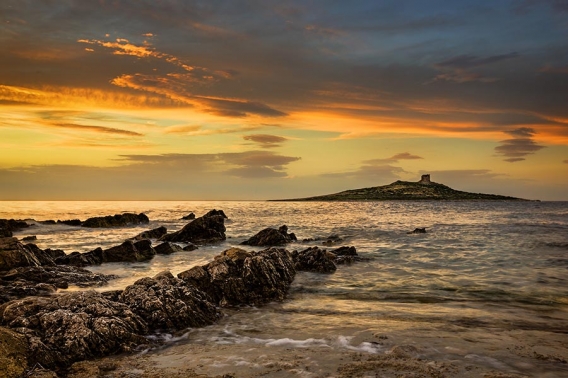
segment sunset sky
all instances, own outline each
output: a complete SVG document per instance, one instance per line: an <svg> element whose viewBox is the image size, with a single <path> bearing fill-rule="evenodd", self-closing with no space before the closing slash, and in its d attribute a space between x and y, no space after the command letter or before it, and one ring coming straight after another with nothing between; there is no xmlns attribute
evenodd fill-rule
<svg viewBox="0 0 568 378"><path fill-rule="evenodd" d="M418 181L421 174L430 173L433 180L460 190L509 195L540 200L568 200L568 0L394 1L136 0L1 0L0 9L0 200L183 200L287 198L331 193L347 189L389 184L396 180Z"/></svg>

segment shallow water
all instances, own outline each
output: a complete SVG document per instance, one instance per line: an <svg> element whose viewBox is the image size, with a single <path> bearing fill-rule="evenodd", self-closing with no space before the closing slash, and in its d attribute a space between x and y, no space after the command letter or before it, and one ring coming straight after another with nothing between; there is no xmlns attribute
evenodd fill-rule
<svg viewBox="0 0 568 378"><path fill-rule="evenodd" d="M257 368L259 374L276 349L280 354L290 350L310 354L312 366L291 369L304 376L330 376L344 353L361 353L366 356L388 354L394 345L412 345L417 348L417 355L423 358L498 372L543 377L568 377L568 317L568 202L344 202L340 203L270 202L0 202L0 218L15 218L36 220L85 218L125 212L144 212L151 220L149 225L112 229L85 229L78 227L36 224L15 236L36 235L38 247L85 252L100 246L104 248L118 244L144 230L164 225L171 233L187 223L179 218L192 211L198 216L214 208L223 209L230 219L226 223L228 240L214 245L200 246L198 250L157 257L148 262L131 264L113 263L90 268L94 271L119 275L104 290L124 287L141 277L150 276L167 269L176 274L193 266L204 264L226 248L233 246L264 228L286 224L299 240L337 234L345 240L337 245L354 245L361 256L370 257L370 261L341 267L332 275L301 273L296 276L287 300L262 307L233 310L218 324L171 337L171 348L146 353L147 364L169 366L184 356L215 345L224 352L197 370L207 374L218 374L238 370L252 375ZM289 244L288 249L302 249L318 242ZM427 234L406 234L417 227L427 227Z"/></svg>

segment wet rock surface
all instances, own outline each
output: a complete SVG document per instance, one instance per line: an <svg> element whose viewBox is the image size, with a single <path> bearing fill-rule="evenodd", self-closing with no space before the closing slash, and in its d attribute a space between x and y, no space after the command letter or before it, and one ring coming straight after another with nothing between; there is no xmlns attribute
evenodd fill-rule
<svg viewBox="0 0 568 378"><path fill-rule="evenodd" d="M163 236L167 234L167 228L163 226L150 230L145 231L129 239L129 240L136 241L146 239L158 239Z"/></svg>
<svg viewBox="0 0 568 378"><path fill-rule="evenodd" d="M28 266L37 266L41 265L40 261L35 255L32 250L24 245L15 238L11 237L0 238L0 271L6 271L17 267Z"/></svg>
<svg viewBox="0 0 568 378"><path fill-rule="evenodd" d="M0 219L0 237L13 237L13 232L20 231L21 229L28 228L30 225L26 222L22 220L6 219Z"/></svg>
<svg viewBox="0 0 568 378"><path fill-rule="evenodd" d="M213 209L206 213L203 217L217 216L221 216L225 219L229 219L228 218L224 212L223 210L219 210Z"/></svg>
<svg viewBox="0 0 568 378"><path fill-rule="evenodd" d="M151 242L146 239L135 243L131 241L127 241L118 246L112 247L103 251L102 258L102 262L137 262L149 260L153 258L156 252L151 246Z"/></svg>
<svg viewBox="0 0 568 378"><path fill-rule="evenodd" d="M180 279L174 277L170 272L166 271L159 274L152 278L144 278L127 287L118 297L118 301L124 303L136 314L142 318L151 329L181 330L190 327L200 327L212 324L220 318L221 314L208 296L194 286L188 285Z"/></svg>
<svg viewBox="0 0 568 378"><path fill-rule="evenodd" d="M95 228L101 228L120 227L130 225L134 225L146 223L149 223L149 219L146 215L142 213L138 214L130 213L125 213L121 214L117 214L112 216L96 217L90 218L85 221L81 224L82 227Z"/></svg>
<svg viewBox="0 0 568 378"><path fill-rule="evenodd" d="M288 229L285 224L278 229L271 228L267 228L262 230L258 233L247 240L240 243L241 245L260 246L280 246L297 240L297 239L294 233L288 234Z"/></svg>
<svg viewBox="0 0 568 378"><path fill-rule="evenodd" d="M426 230L426 228L416 228L412 231L407 232L407 234L423 234L427 233Z"/></svg>
<svg viewBox="0 0 568 378"><path fill-rule="evenodd" d="M44 283L51 284L59 288L67 288L70 284L82 287L101 286L107 284L110 279L116 278L117 276L94 273L88 270L72 266L36 266L32 267L22 267L13 269L0 276L0 282L10 282L25 281L31 283Z"/></svg>
<svg viewBox="0 0 568 378"><path fill-rule="evenodd" d="M28 338L30 361L40 363L43 367L54 368L68 366L73 362L123 352L132 351L135 346L145 343L146 339L142 336L149 331L145 322L124 304L108 300L102 294L92 291L69 293L48 298L38 297L8 302L0 307L0 324L15 329Z"/></svg>
<svg viewBox="0 0 568 378"><path fill-rule="evenodd" d="M82 225L82 221L79 219L74 219L70 220L57 220L58 225L59 224L62 224L70 226L80 226Z"/></svg>
<svg viewBox="0 0 568 378"><path fill-rule="evenodd" d="M184 220L192 220L196 218L195 214L192 212L187 215L182 217L181 219Z"/></svg>
<svg viewBox="0 0 568 378"><path fill-rule="evenodd" d="M189 223L180 230L164 236L159 240L163 241L193 243L210 243L224 240L226 239L224 221L225 218L221 215L208 215L197 218Z"/></svg>
<svg viewBox="0 0 568 378"><path fill-rule="evenodd" d="M157 254L170 254L178 252L182 252L184 249L178 245L173 243L168 242L164 242L154 247L154 248Z"/></svg>
<svg viewBox="0 0 568 378"><path fill-rule="evenodd" d="M100 265L103 261L103 250L99 247L92 251L84 253L77 252L73 252L69 254L55 258L55 263L59 265L69 265L81 267L85 266L94 265Z"/></svg>
<svg viewBox="0 0 568 378"><path fill-rule="evenodd" d="M27 362L28 350L28 346L26 338L22 335L4 327L0 327L0 376L7 378L17 378L22 377L28 366Z"/></svg>
<svg viewBox="0 0 568 378"><path fill-rule="evenodd" d="M253 305L266 303L270 301L284 299L287 292L294 278L295 274L292 257L290 253L284 249L272 248L256 252L250 252L237 248L232 248L225 251L212 262L203 266L198 266L178 274L179 278L207 293L212 298L214 302L224 306L247 304Z"/></svg>
<svg viewBox="0 0 568 378"><path fill-rule="evenodd" d="M321 249L318 247L312 247L296 253L294 266L297 271L304 271L322 273L331 273L335 272L337 268L333 261L336 257L330 254L325 250Z"/></svg>

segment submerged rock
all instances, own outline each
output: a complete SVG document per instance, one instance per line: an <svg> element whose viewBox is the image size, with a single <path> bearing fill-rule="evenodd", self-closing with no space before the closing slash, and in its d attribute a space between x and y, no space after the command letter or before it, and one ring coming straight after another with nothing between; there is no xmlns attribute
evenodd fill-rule
<svg viewBox="0 0 568 378"><path fill-rule="evenodd" d="M225 251L212 262L203 266L198 266L178 274L179 278L205 292L217 303L223 306L244 304L253 305L261 304L276 300L283 300L295 275L292 258L289 252L284 249L271 248L256 252L250 252L237 248L232 248Z"/></svg>
<svg viewBox="0 0 568 378"><path fill-rule="evenodd" d="M8 302L0 307L0 324L16 329L27 337L29 345L30 361L40 363L44 368L59 368L68 366L74 362L124 352L132 351L135 346L148 342L142 335L147 334L148 328L145 322L124 304L108 300L102 294L92 291L68 293L47 298L38 297Z"/></svg>
<svg viewBox="0 0 568 378"><path fill-rule="evenodd" d="M182 252L183 248L175 244L168 242L164 242L154 247L154 248L157 254L171 254L177 252Z"/></svg>
<svg viewBox="0 0 568 378"><path fill-rule="evenodd" d="M128 305L130 309L147 323L151 329L172 329L179 330L191 327L200 327L212 324L221 317L220 313L207 295L194 286L188 285L180 279L174 277L170 272L166 271L159 274L152 278L144 278L127 287L118 297L118 301Z"/></svg>
<svg viewBox="0 0 568 378"><path fill-rule="evenodd" d="M9 237L7 238L0 238L0 271L6 271L17 267L28 266L37 266L41 265L39 259L29 247L25 246L16 239L18 238Z"/></svg>
<svg viewBox="0 0 568 378"><path fill-rule="evenodd" d="M125 213L121 214L117 214L113 216L96 217L90 218L81 224L82 227L95 228L103 228L120 227L130 225L135 225L143 223L149 223L149 218L144 214Z"/></svg>
<svg viewBox="0 0 568 378"><path fill-rule="evenodd" d="M82 225L82 221L79 219L74 219L70 220L57 220L58 225L59 224L63 224L71 226L80 226Z"/></svg>
<svg viewBox="0 0 568 378"><path fill-rule="evenodd" d="M224 217L220 215L212 215L197 218L178 231L170 234L165 235L159 240L163 241L193 243L208 243L221 241L226 239L225 233L226 229L224 225Z"/></svg>
<svg viewBox="0 0 568 378"><path fill-rule="evenodd" d="M426 232L426 228L416 228L412 231L406 233L408 234L425 234Z"/></svg>
<svg viewBox="0 0 568 378"><path fill-rule="evenodd" d="M183 251L190 251L197 250L198 248L195 244L191 244L191 243L187 245L188 246L183 247Z"/></svg>
<svg viewBox="0 0 568 378"><path fill-rule="evenodd" d="M267 228L262 230L258 233L247 240L240 243L241 245L260 246L278 246L286 244L297 240L297 239L294 233L287 234L288 229L286 225L283 225L277 230L273 228Z"/></svg>
<svg viewBox="0 0 568 378"><path fill-rule="evenodd" d="M339 235L335 235L335 234L327 237L325 241L322 244L325 246L332 246L337 244L343 241L343 240Z"/></svg>
<svg viewBox="0 0 568 378"><path fill-rule="evenodd" d="M167 234L167 228L163 226L157 228L145 231L129 239L134 241L146 239L158 239L163 236Z"/></svg>
<svg viewBox="0 0 568 378"><path fill-rule="evenodd" d="M335 272L337 268L333 261L335 259L335 255L331 254L331 256L328 252L317 247L311 247L298 253L295 257L295 269L298 271L305 271L321 273L331 273Z"/></svg>
<svg viewBox="0 0 568 378"><path fill-rule="evenodd" d="M29 236L24 237L23 236L22 241L33 241L37 240L37 236L31 235Z"/></svg>

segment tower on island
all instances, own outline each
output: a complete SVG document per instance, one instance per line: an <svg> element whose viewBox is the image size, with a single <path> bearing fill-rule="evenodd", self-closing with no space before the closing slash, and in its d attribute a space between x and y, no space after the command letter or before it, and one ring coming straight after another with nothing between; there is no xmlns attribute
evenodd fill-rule
<svg viewBox="0 0 568 378"><path fill-rule="evenodd" d="M420 184L424 184L427 185L431 184L430 178L430 174L425 174L421 176L421 180L419 182Z"/></svg>

